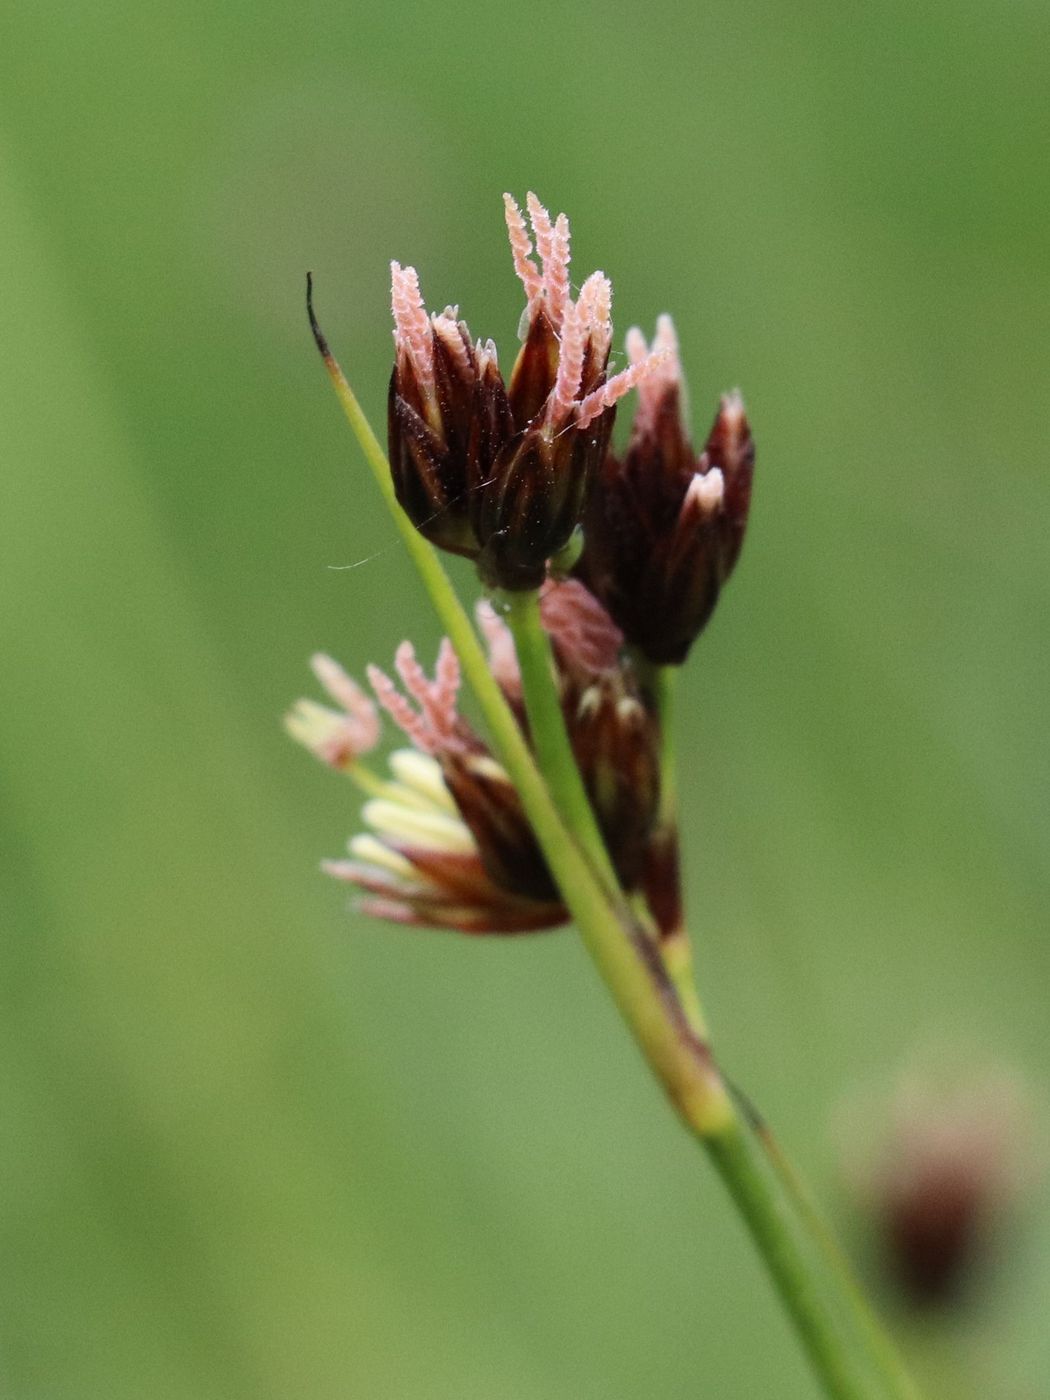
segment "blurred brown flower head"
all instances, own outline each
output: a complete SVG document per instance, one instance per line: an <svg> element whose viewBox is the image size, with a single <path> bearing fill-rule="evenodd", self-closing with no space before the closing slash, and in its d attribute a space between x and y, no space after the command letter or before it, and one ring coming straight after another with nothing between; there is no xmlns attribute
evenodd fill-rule
<svg viewBox="0 0 1050 1400"><path fill-rule="evenodd" d="M1030 1106L1017 1076L1000 1071L964 1078L913 1072L902 1082L890 1105L889 1120L880 1142L863 1162L854 1155L849 1174L855 1195L865 1207L886 1276L911 1306L947 1305L962 1299L1007 1241L1010 1212L1033 1170Z"/></svg>

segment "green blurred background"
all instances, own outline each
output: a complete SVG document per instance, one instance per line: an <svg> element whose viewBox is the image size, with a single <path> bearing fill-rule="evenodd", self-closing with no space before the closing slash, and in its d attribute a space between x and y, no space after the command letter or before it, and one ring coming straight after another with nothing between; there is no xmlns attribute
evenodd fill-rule
<svg viewBox="0 0 1050 1400"><path fill-rule="evenodd" d="M462 1400L812 1397L814 1386L725 1199L649 1081L571 934L490 943L384 928L348 914L343 891L316 872L356 825L353 794L284 739L278 717L311 684L306 655L324 646L357 671L410 634L430 653L438 635L316 361L303 314L304 270L314 268L321 317L368 410L381 421L390 352L387 259L416 262L432 307L458 300L475 331L511 348L521 301L504 242L500 192L532 188L575 221L575 267L614 278L618 329L675 311L700 429L724 387L744 387L759 442L759 479L745 560L685 679L688 878L706 994L727 1065L757 1098L849 1233L832 1122L843 1105L940 1040L1027 1075L1037 1118L1050 1055L1047 1027L1050 778L1046 425L1050 346L1047 252L1050 11L1030 0L778 4L481 6L183 3L5 5L0 150L0 509L2 921L0 1377L14 1400L232 1400L237 1397ZM996 1278L966 1315L905 1333L935 1395L1049 1395L1050 1217L1044 1182Z"/></svg>

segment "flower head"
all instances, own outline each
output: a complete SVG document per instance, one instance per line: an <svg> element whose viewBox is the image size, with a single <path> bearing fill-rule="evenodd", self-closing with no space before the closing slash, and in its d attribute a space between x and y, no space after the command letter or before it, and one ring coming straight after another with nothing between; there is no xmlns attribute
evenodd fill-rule
<svg viewBox="0 0 1050 1400"><path fill-rule="evenodd" d="M433 677L426 674L409 642L402 643L394 657L398 681L374 665L367 670L375 699L413 746L391 754L389 779L382 779L360 764L361 756L379 740L376 705L329 659L314 669L356 711L368 706L367 732L345 732L352 718L300 700L287 723L292 735L326 762L356 778L371 795L361 811L367 831L350 839L348 859L325 862L326 871L363 891L365 911L395 921L483 932L513 933L551 927L567 919L564 906L508 774L457 709L460 665L447 638L441 644ZM629 671L619 665L620 634L594 598L579 583L568 581L545 586L540 607L558 659L558 681L571 741L604 838L625 889L637 885L656 811L659 779L656 726ZM517 660L509 631L487 603L478 613L492 656L492 669L521 723L525 725ZM314 717L319 712L332 715L322 723Z"/></svg>
<svg viewBox="0 0 1050 1400"><path fill-rule="evenodd" d="M1015 1072L1001 1067L974 1068L955 1051L948 1064L915 1065L902 1077L888 1104L849 1104L857 1120L845 1143L847 1182L874 1235L884 1272L909 1307L945 1306L961 1301L1009 1240L1008 1220L1024 1189L1032 1183L1035 1160L1030 1137L1031 1107L1024 1083Z"/></svg>
<svg viewBox="0 0 1050 1400"><path fill-rule="evenodd" d="M750 501L754 449L740 394L725 394L702 453L696 455L684 425L684 389L674 328L669 316L660 316L651 349L636 328L628 333L626 344L631 365L655 364L639 387L638 407L627 451L622 458L607 453L584 517L584 548L576 572L597 595L631 643L656 664L680 664L708 620L740 552Z"/></svg>
<svg viewBox="0 0 1050 1400"><path fill-rule="evenodd" d="M529 224L511 195L503 197L512 258L526 295L523 344L508 382L503 379L494 342L474 340L454 305L435 315L426 311L415 269L392 263L395 362L388 399L389 455L397 499L418 529L438 547L475 559L484 582L510 589L537 588L543 581L548 560L564 548L581 517L591 485L607 449L616 402L660 369L662 355L644 355L611 379L606 375L611 339L611 283L600 271L585 279L574 301L569 278L570 229L564 213L553 219L531 192L526 202Z"/></svg>

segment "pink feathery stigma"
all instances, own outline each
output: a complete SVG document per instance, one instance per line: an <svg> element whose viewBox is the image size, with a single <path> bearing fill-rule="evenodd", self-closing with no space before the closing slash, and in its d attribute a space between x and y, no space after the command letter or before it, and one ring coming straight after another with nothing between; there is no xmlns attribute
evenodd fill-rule
<svg viewBox="0 0 1050 1400"><path fill-rule="evenodd" d="M594 356L600 364L604 364L611 342L611 302L612 290L610 280L600 271L591 274L582 285L578 300L583 320L588 329Z"/></svg>
<svg viewBox="0 0 1050 1400"><path fill-rule="evenodd" d="M648 345L644 335L639 327L633 325L627 332L625 338L625 347L630 364L639 363L645 359L649 352Z"/></svg>
<svg viewBox="0 0 1050 1400"><path fill-rule="evenodd" d="M370 664L367 669L368 679L379 703L414 745L423 753L432 754L435 750L434 738L426 721L400 692L392 680L378 667Z"/></svg>
<svg viewBox="0 0 1050 1400"><path fill-rule="evenodd" d="M527 195L526 203L535 238L536 248L543 265L543 290L547 298L548 310L555 329L559 329L561 316L568 300L569 230L567 218L563 214L559 216L556 224L552 224L549 213L531 190Z"/></svg>
<svg viewBox="0 0 1050 1400"><path fill-rule="evenodd" d="M542 623L565 662L593 675L615 670L619 664L619 656L624 640L623 635L596 597L580 582L571 579L559 581L548 580L541 590L539 604Z"/></svg>
<svg viewBox="0 0 1050 1400"><path fill-rule="evenodd" d="M592 321L595 354L600 364L608 357L612 337L611 304L612 298L612 285L608 277L599 272L592 275L595 287L594 298L594 309Z"/></svg>
<svg viewBox="0 0 1050 1400"><path fill-rule="evenodd" d="M443 313L431 315L431 322L435 336L439 337L448 350L459 373L466 380L473 378L473 369L468 349L455 314L457 308L447 308Z"/></svg>
<svg viewBox="0 0 1050 1400"><path fill-rule="evenodd" d="M662 313L657 320L657 326L651 349L652 355L662 355L666 358L658 371L648 374L639 384L638 406L634 425L636 433L648 430L654 422L662 400L668 391L677 387L681 395L683 391L677 336L670 316ZM644 336L636 326L627 333L625 345L631 366L643 363L649 353Z"/></svg>
<svg viewBox="0 0 1050 1400"><path fill-rule="evenodd" d="M588 396L577 405L575 422L578 428L584 428L596 417L614 404L628 392L651 375L660 371L666 362L668 351L649 354L645 359L630 365Z"/></svg>
<svg viewBox="0 0 1050 1400"><path fill-rule="evenodd" d="M526 198L526 204L535 239L535 246L542 263L546 264L552 256L553 236L553 228L549 213L539 201L534 192L528 191Z"/></svg>
<svg viewBox="0 0 1050 1400"><path fill-rule="evenodd" d="M559 424L569 413L580 389L587 334L587 327L583 319L583 309L581 303L568 302L561 328L559 358L556 378L548 404L548 421Z"/></svg>
<svg viewBox="0 0 1050 1400"><path fill-rule="evenodd" d="M552 322L556 327L560 325L570 300L569 291L570 234L567 216L560 212L554 224L551 258L544 268L544 279L548 300L548 307Z"/></svg>
<svg viewBox="0 0 1050 1400"><path fill-rule="evenodd" d="M447 639L442 640L434 682L429 681L409 641L402 642L395 653L395 666L408 692L419 704L428 730L438 748L452 737L456 723L456 698L460 682L459 665L453 649Z"/></svg>
<svg viewBox="0 0 1050 1400"><path fill-rule="evenodd" d="M359 753L370 751L379 742L381 727L375 704L332 657L317 652L311 659L311 665L316 677L331 698L342 707L352 724L355 750Z"/></svg>
<svg viewBox="0 0 1050 1400"><path fill-rule="evenodd" d="M435 703L449 719L449 729L454 728L456 717L456 703L461 681L461 673L459 661L453 646L449 638L443 637L440 644L435 670L435 679L433 693Z"/></svg>
<svg viewBox="0 0 1050 1400"><path fill-rule="evenodd" d="M433 389L432 342L432 329L421 295L416 270L410 266L402 268L395 260L391 265L391 303L395 326L395 341L399 349L405 349L411 356L417 377L423 390Z"/></svg>
<svg viewBox="0 0 1050 1400"><path fill-rule="evenodd" d="M479 628L487 644L489 656L489 669L506 697L516 700L521 699L521 677L513 639L509 629L487 600L478 603L475 614Z"/></svg>
<svg viewBox="0 0 1050 1400"><path fill-rule="evenodd" d="M541 293L543 284L541 274L529 256L533 249L527 230L524 218L518 205L509 192L503 195L506 221L515 271L523 284L527 301L532 302Z"/></svg>

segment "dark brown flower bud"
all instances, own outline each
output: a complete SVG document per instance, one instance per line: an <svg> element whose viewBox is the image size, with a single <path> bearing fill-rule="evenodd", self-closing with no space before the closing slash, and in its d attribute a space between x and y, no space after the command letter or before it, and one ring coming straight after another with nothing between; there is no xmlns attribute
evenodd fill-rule
<svg viewBox="0 0 1050 1400"><path fill-rule="evenodd" d="M563 698L571 742L598 824L622 886L629 891L637 887L642 874L658 807L660 786L658 731L653 714L646 708L629 671L621 670L596 677L583 688L569 684Z"/></svg>
<svg viewBox="0 0 1050 1400"><path fill-rule="evenodd" d="M575 303L568 292L569 230L564 214L554 222L532 194L527 204L543 272L529 259L533 247L517 204L506 196L507 219L515 265L527 293L524 342L507 389L501 376L493 343L473 343L456 307L430 317L424 308L414 268L391 264L396 354L388 401L389 455L397 499L418 530L439 547L477 560L482 579L490 586L515 590L537 588L543 582L548 561L565 546L580 520L593 481L608 444L616 401L660 365L659 355L645 357L611 380L605 379L611 336L611 284L597 272L584 282Z"/></svg>
<svg viewBox="0 0 1050 1400"><path fill-rule="evenodd" d="M682 384L671 318L661 316L652 351L664 356L663 367L642 385L631 439L623 459L607 454L584 516L584 550L575 572L601 600L628 640L655 664L681 664L709 618L740 551L749 507L755 451L739 394L725 395L702 454L696 456L682 422ZM640 363L647 352L641 333L632 330L627 343L632 362Z"/></svg>
<svg viewBox="0 0 1050 1400"><path fill-rule="evenodd" d="M504 769L482 745L448 750L438 755L443 777L463 820L475 839L482 864L490 878L499 888L535 901L560 902L560 897L524 812L517 792Z"/></svg>

